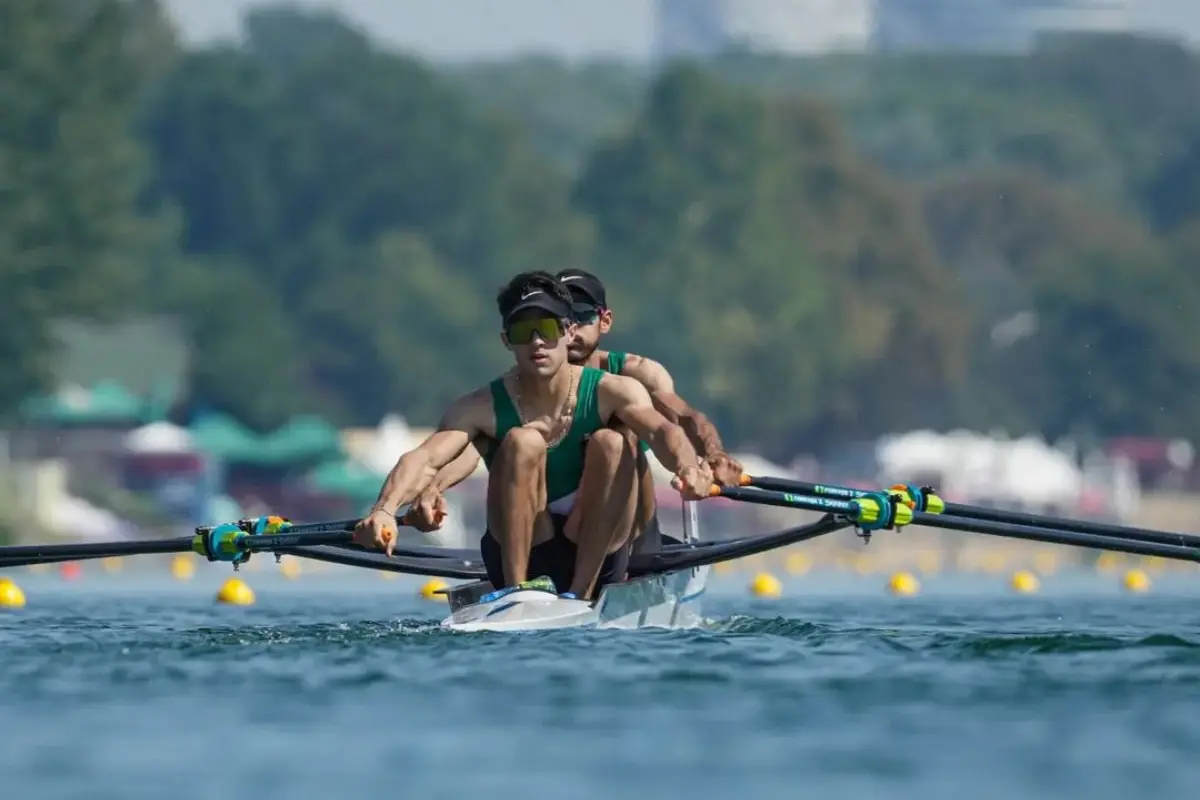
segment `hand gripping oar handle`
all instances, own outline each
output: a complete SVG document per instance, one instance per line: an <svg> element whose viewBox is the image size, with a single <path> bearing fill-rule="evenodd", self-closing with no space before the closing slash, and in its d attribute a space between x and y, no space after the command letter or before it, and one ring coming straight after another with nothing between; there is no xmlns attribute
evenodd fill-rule
<svg viewBox="0 0 1200 800"><path fill-rule="evenodd" d="M252 552L285 549L326 544L350 544L358 519L296 524L276 515L221 525L197 527L192 536L146 540L142 539L61 544L0 546L0 569L47 563L115 557L194 552L214 561L232 562L235 566L246 561ZM417 512L411 508L397 521L398 525L414 525ZM437 515L439 524L445 514L439 511Z"/></svg>
<svg viewBox="0 0 1200 800"><path fill-rule="evenodd" d="M350 544L359 519L348 519L325 522L294 524L284 518L272 515L212 526L197 528L192 540L192 551L212 561L231 562L235 568L249 560L251 553L297 547ZM411 508L402 517L396 517L397 525L413 526L417 512ZM395 534L391 531L385 531L385 538Z"/></svg>

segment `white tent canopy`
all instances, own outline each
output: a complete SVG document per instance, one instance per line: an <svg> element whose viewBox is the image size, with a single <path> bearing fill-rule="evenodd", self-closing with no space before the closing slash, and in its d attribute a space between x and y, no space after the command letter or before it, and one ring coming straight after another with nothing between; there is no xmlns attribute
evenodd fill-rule
<svg viewBox="0 0 1200 800"><path fill-rule="evenodd" d="M139 453L184 453L193 451L193 441L189 432L185 429L165 421L158 421L138 428L127 434L123 443L128 451Z"/></svg>
<svg viewBox="0 0 1200 800"><path fill-rule="evenodd" d="M65 495L48 506L46 522L50 528L61 535L69 536L77 540L92 540L99 541L132 539L135 534L134 529L115 515L76 497Z"/></svg>
<svg viewBox="0 0 1200 800"><path fill-rule="evenodd" d="M397 414L388 414L378 424L372 442L355 458L369 469L382 475L386 475L396 463L400 455L413 449L419 444L405 420Z"/></svg>
<svg viewBox="0 0 1200 800"><path fill-rule="evenodd" d="M1083 489L1084 475L1072 457L1035 436L1012 440L959 429L943 435L930 431L917 431L882 439L876 452L885 480L906 479L919 475L939 475L942 489L948 494L963 497L983 497L1039 505L1075 503Z"/></svg>

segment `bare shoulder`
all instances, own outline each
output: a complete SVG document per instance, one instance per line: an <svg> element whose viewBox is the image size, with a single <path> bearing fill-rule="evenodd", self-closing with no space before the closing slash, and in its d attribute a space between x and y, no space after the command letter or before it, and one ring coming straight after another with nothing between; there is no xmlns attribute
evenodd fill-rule
<svg viewBox="0 0 1200 800"><path fill-rule="evenodd" d="M606 373L601 378L598 385L598 392L601 402L611 409L628 404L650 404L650 397L648 391L641 381L631 376Z"/></svg>
<svg viewBox="0 0 1200 800"><path fill-rule="evenodd" d="M637 379L651 394L674 392L674 383L671 374L660 362L645 356L634 354L629 354L626 359L622 375Z"/></svg>
<svg viewBox="0 0 1200 800"><path fill-rule="evenodd" d="M463 430L473 437L481 434L489 435L494 432L495 422L490 387L485 385L461 396L450 403L446 408L439 423L439 430Z"/></svg>

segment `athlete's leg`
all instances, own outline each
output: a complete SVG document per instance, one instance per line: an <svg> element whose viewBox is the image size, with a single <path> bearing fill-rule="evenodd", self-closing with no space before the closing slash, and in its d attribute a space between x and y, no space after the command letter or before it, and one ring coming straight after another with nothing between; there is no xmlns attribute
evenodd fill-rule
<svg viewBox="0 0 1200 800"><path fill-rule="evenodd" d="M656 502L653 475L648 459L636 433L630 427L618 422L614 422L608 427L623 434L632 450L636 454L637 484L635 503L636 507L630 539L634 550L643 551L643 542L650 527L650 523L656 512Z"/></svg>
<svg viewBox="0 0 1200 800"><path fill-rule="evenodd" d="M564 533L577 547L574 577L570 591L585 599L591 598L608 556L620 550L629 541L636 509L636 468L635 451L621 432L610 429L601 429L592 434L586 450L584 469L576 503L567 521Z"/></svg>
<svg viewBox="0 0 1200 800"><path fill-rule="evenodd" d="M527 574L531 548L548 540L553 536L553 525L546 510L545 467L547 450L544 438L535 430L518 427L509 431L501 442L489 471L488 490L488 533L498 545L502 560L502 573L505 586L514 586L528 578Z"/></svg>
<svg viewBox="0 0 1200 800"><path fill-rule="evenodd" d="M653 474L647 456L639 447L637 464L638 476L638 504L636 528L638 533L633 548L638 552L652 552L659 548L660 532L658 526L651 524L657 514L657 505Z"/></svg>

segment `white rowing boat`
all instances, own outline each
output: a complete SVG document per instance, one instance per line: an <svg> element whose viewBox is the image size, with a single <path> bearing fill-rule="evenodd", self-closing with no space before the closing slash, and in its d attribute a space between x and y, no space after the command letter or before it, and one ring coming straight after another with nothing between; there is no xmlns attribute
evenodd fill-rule
<svg viewBox="0 0 1200 800"><path fill-rule="evenodd" d="M594 602L563 597L549 591L534 589L521 589L484 602L481 598L495 590L488 581L478 581L454 587L445 592L452 614L441 622L442 628L458 631L524 631L582 627L628 629L651 627L674 628L693 627L702 621L700 609L710 567L705 565L631 579L606 586ZM684 503L683 524L683 539L686 544L698 541L698 516L695 502Z"/></svg>

